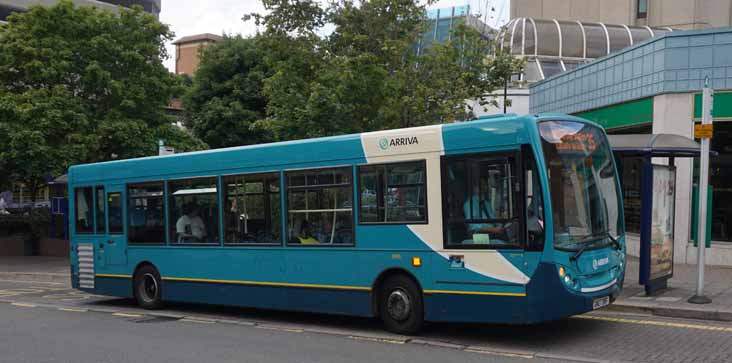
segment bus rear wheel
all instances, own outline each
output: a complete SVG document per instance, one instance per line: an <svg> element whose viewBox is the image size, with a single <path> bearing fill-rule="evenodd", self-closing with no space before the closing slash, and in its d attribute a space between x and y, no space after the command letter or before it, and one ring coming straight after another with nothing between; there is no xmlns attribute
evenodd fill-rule
<svg viewBox="0 0 732 363"><path fill-rule="evenodd" d="M157 270L153 266L147 265L141 267L136 273L134 277L134 284L133 288L135 298L139 306L146 309L159 309L162 307L161 290L161 279Z"/></svg>
<svg viewBox="0 0 732 363"><path fill-rule="evenodd" d="M387 330L400 334L415 334L419 332L423 324L424 318L422 296L415 282L411 279L403 275L395 275L387 279L382 286L380 293L380 297L379 314Z"/></svg>

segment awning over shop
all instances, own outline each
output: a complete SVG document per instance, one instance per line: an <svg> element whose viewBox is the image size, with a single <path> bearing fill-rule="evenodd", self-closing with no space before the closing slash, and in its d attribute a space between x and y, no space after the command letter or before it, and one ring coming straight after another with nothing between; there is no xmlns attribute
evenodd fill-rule
<svg viewBox="0 0 732 363"><path fill-rule="evenodd" d="M701 149L701 145L692 139L683 136L672 134L624 134L620 135L607 135L613 152L626 156L646 156L669 157L695 157L699 156Z"/></svg>

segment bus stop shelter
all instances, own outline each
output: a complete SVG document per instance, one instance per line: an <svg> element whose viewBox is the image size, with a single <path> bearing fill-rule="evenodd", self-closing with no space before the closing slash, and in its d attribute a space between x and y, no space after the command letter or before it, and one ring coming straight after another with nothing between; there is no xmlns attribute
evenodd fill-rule
<svg viewBox="0 0 732 363"><path fill-rule="evenodd" d="M673 256L674 240L676 176L674 162L675 158L691 158L700 156L701 148L699 143L687 137L671 134L625 134L621 135L607 135L622 179L623 159L629 157L642 158L640 197L640 246L639 283L645 286L646 294L653 295L656 291L667 287L667 280L673 276ZM653 157L669 158L667 164L653 164Z"/></svg>

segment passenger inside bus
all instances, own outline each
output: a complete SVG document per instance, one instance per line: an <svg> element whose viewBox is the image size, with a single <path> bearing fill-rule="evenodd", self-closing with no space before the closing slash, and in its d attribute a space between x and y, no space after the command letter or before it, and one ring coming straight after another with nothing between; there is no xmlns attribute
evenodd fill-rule
<svg viewBox="0 0 732 363"><path fill-rule="evenodd" d="M178 237L178 243L197 243L204 242L207 234L205 225L202 219L199 215L199 206L194 202L184 205L183 210L184 215L180 217L176 223L176 230Z"/></svg>
<svg viewBox="0 0 732 363"><path fill-rule="evenodd" d="M303 220L301 224L300 231L293 239L291 242L301 244L320 244L319 240L313 235L310 224L307 220Z"/></svg>

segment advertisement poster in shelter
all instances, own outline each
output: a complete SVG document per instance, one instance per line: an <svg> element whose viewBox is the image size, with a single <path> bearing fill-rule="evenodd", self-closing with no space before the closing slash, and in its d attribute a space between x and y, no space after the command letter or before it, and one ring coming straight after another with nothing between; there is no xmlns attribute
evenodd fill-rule
<svg viewBox="0 0 732 363"><path fill-rule="evenodd" d="M676 171L674 167L665 165L657 165L653 164L653 184L651 234L650 273L650 279L653 280L672 275L673 268L674 229L675 189Z"/></svg>

